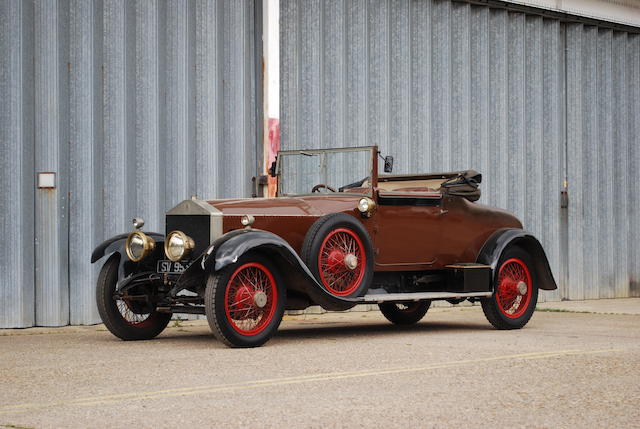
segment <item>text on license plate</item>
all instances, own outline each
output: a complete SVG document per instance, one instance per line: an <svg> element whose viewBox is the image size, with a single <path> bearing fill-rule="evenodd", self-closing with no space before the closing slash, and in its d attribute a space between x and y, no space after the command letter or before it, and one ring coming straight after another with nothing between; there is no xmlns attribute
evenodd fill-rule
<svg viewBox="0 0 640 429"><path fill-rule="evenodd" d="M189 265L189 261L178 261L174 262L169 260L160 260L157 264L157 272L159 273L178 274L184 272Z"/></svg>

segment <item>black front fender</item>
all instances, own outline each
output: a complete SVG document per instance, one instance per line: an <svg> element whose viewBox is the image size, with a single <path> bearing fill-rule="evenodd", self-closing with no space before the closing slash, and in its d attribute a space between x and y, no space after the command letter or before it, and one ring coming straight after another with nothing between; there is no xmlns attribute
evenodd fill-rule
<svg viewBox="0 0 640 429"><path fill-rule="evenodd" d="M487 240L483 246L477 258L477 262L486 265L490 265L494 274L494 284L497 276L497 265L504 250L511 245L516 245L522 248L531 255L538 280L540 289L549 290L554 290L558 288L554 278L546 255L542 246L538 240L530 233L520 229L502 229L493 233Z"/></svg>
<svg viewBox="0 0 640 429"><path fill-rule="evenodd" d="M129 233L120 234L106 240L96 247L92 253L91 258L91 263L94 263L106 256L117 254L119 259L118 270L118 282L116 288L120 290L126 287L129 283L135 279L136 270L140 268L140 264L148 270L156 265L150 263L150 261L160 259L164 252L163 247L164 239L164 235L152 232L145 232L145 234L153 238L156 242L156 247L152 254L140 263L134 263L128 257L125 250L126 242ZM152 275L155 271L150 271L145 275Z"/></svg>
<svg viewBox="0 0 640 429"><path fill-rule="evenodd" d="M337 297L329 293L316 279L294 249L282 238L270 232L254 229L232 231L214 242L194 264L199 263L201 270L206 273L216 272L238 261L241 256L251 251L258 251L271 259L278 267L284 278L287 288L298 291L306 295L315 303L328 310L345 310L351 308L357 303L357 299Z"/></svg>
<svg viewBox="0 0 640 429"><path fill-rule="evenodd" d="M97 246L92 253L91 258L91 263L94 263L105 256L117 252L121 255L125 255L125 245L127 238L130 233L124 233L112 237L106 240ZM145 232L145 234L153 238L157 243L164 242L164 235L159 233L151 232Z"/></svg>

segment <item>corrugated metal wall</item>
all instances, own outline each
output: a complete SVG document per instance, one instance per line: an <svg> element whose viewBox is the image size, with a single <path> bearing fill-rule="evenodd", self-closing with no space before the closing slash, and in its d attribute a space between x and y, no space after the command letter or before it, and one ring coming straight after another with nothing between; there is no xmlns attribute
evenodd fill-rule
<svg viewBox="0 0 640 429"><path fill-rule="evenodd" d="M570 286L567 297L571 299L588 299L640 295L640 235L638 231L640 220L640 35L614 31L589 26L567 25L568 151L569 186L571 201L569 208L569 274Z"/></svg>
<svg viewBox="0 0 640 429"><path fill-rule="evenodd" d="M485 173L483 202L513 210L543 242L562 288L544 299L640 296L640 140L640 36L448 0L281 0L281 116L283 149L379 144L384 153L396 155L396 172L475 168ZM135 215L146 217L148 230L162 230L162 213L176 202L195 193L205 198L249 195L249 178L261 169L259 82L255 78L260 68L255 45L260 36L254 1L219 0L214 2L98 0L4 1L0 2L0 204L4 242L0 249L0 327L97 323L93 297L96 272L87 259L93 247L104 238L129 229L129 219ZM39 171L56 171L57 189L36 189L35 178ZM568 177L570 208L559 208L563 178Z"/></svg>
<svg viewBox="0 0 640 429"><path fill-rule="evenodd" d="M561 287L558 291L541 294L541 299L616 297L639 295L638 278L639 170L638 149L640 125L639 62L638 35L564 23L558 20L447 0L328 0L281 1L281 148L357 146L375 144L396 158L395 172L404 173L475 168L484 174L482 202L514 211L542 242ZM560 192L568 175L570 209L560 209Z"/></svg>
<svg viewBox="0 0 640 429"><path fill-rule="evenodd" d="M219 0L214 2L177 1L79 0L39 1L5 0L0 3L0 207L4 240L0 250L0 327L50 326L99 322L93 298L97 268L90 265L89 256L94 246L107 237L130 229L130 219L135 215L145 217L148 231L163 231L163 211L193 194L203 197L226 197L250 194L250 177L260 171L259 105L256 101L256 27L254 1ZM41 171L56 171L57 189L35 189L34 176Z"/></svg>

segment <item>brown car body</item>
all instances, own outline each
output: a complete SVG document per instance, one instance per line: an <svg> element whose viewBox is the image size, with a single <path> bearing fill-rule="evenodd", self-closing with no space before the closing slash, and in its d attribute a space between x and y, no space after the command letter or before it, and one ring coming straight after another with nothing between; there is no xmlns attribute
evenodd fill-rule
<svg viewBox="0 0 640 429"><path fill-rule="evenodd" d="M379 201L392 196L380 197L379 188L375 187L374 199L377 207L371 218L364 218L356 207L362 196L345 193L312 196L225 200L213 200L207 202L223 213L223 233L243 228L241 221L242 215L251 215L255 217L253 228L272 232L285 240L299 255L306 234L313 223L323 216L333 213L346 213L361 221L372 240L375 251L375 271L403 271L441 269L447 265L463 262L475 262L485 242L495 231L505 228L522 229L522 224L511 214L502 210L470 202L461 197L445 196L440 192L392 193L394 197L401 195L417 198L430 198L438 203L433 206L417 206L409 202L399 202L392 205L381 205ZM421 177L413 175L411 179Z"/></svg>
<svg viewBox="0 0 640 429"><path fill-rule="evenodd" d="M261 345L277 328L278 320L251 332L236 327L234 320L261 319L267 297L253 286L253 281L233 290L235 295L219 295L222 287L231 288L238 270L261 270L282 290L272 296L286 296L278 302L279 311L304 308L316 304L330 310L342 310L364 303L379 303L387 318L399 324L394 315L415 312L410 306L403 310L403 303L413 302L422 306L422 316L432 299L480 300L491 323L504 330L524 326L531 315L538 288L550 290L557 288L542 246L532 235L523 230L520 221L509 212L477 203L476 183L471 187L472 195L451 191L447 184L459 179L464 182L466 172L402 175L378 174L378 147L342 149L370 154L370 174L360 181L336 190L319 183L312 188L326 188L334 191L270 198L251 198L203 201L195 198L185 200L166 213L166 235L136 231L111 238L96 248L92 256L92 262L111 254L99 281L98 306L105 323L113 333L125 340L156 336L164 327L149 332L133 329L130 321L119 322L118 313L111 307L114 300L122 300L133 314L159 315L177 313L206 314L217 337L229 345L240 346ZM361 257L355 257L350 250L333 257L347 274L352 270L367 271L354 283L356 287L344 293L331 288L321 273L322 246L339 227L360 239ZM526 308L498 314L493 309L500 307L495 288L503 282L517 302L526 301ZM522 266L522 277L518 280L504 280L501 274L505 259L509 255L517 256L505 262ZM248 301L256 308L241 317L230 313L228 306ZM298 151L307 156L341 151L334 150ZM172 239L182 252L172 259ZM105 278L114 278L114 286L106 285ZM387 302L399 304L389 310ZM478 184L482 177L474 171ZM134 219L137 229L142 222Z"/></svg>

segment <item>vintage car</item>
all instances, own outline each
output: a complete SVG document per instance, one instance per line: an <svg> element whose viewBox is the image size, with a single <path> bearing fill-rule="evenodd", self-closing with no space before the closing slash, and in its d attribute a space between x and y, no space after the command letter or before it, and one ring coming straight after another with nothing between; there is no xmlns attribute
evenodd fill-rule
<svg viewBox="0 0 640 429"><path fill-rule="evenodd" d="M510 212L477 204L481 175L473 171L431 174L392 175L393 158L385 158L384 174L379 174L377 146L336 149L280 151L270 173L277 178L277 197L213 200L188 199L166 212L166 235L141 231L144 222L136 217L133 232L116 236L99 245L92 254L92 263L106 257L97 282L97 305L104 324L116 336L125 340L151 339L164 330L174 313L205 314L215 337L231 347L250 347L262 345L277 331L285 310L300 310L316 304L327 310L346 310L358 304L377 304L386 319L397 324L414 324L424 316L433 300L480 302L488 321L498 329L521 329L532 316L540 289L557 289L543 247Z"/></svg>

